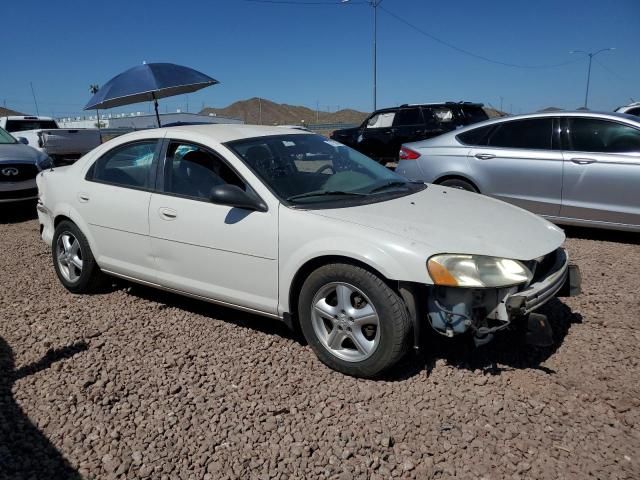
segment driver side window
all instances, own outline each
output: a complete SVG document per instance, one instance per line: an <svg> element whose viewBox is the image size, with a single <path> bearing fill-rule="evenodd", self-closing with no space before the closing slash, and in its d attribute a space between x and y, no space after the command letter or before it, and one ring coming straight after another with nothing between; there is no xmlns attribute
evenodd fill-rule
<svg viewBox="0 0 640 480"><path fill-rule="evenodd" d="M171 194L204 200L210 200L212 188L220 185L229 184L237 186L246 191L245 184L231 168L219 157L209 150L194 144L176 141L171 141L167 149L164 176L164 191Z"/></svg>

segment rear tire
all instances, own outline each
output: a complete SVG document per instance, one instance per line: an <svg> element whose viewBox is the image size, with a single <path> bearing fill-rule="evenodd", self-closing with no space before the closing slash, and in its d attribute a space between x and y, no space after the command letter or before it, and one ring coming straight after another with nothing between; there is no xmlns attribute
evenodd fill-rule
<svg viewBox="0 0 640 480"><path fill-rule="evenodd" d="M52 244L52 254L55 271L60 281L66 289L73 293L79 294L93 292L97 290L103 285L105 277L96 263L86 237L74 223L66 220L59 223L55 229Z"/></svg>
<svg viewBox="0 0 640 480"><path fill-rule="evenodd" d="M361 267L348 264L336 263L323 266L311 273L302 286L298 308L301 329L307 341L320 360L332 369L352 376L368 378L377 376L397 363L408 352L408 341L411 325L406 304L380 277Z"/></svg>
<svg viewBox="0 0 640 480"><path fill-rule="evenodd" d="M453 179L448 179L441 182L439 184L446 187L454 188L469 191L475 193L479 193L478 189L474 185L467 181L460 179L455 178Z"/></svg>

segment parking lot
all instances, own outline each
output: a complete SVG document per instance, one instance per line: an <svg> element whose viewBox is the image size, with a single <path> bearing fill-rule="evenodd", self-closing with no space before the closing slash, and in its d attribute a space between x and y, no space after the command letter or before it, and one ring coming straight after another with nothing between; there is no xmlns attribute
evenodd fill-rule
<svg viewBox="0 0 640 480"><path fill-rule="evenodd" d="M65 290L55 276L49 249L38 239L38 224L28 208L1 215L0 367L0 478L33 478L363 478L565 478L640 479L640 365L640 273L640 242L637 235L589 230L570 230L566 247L583 272L583 295L550 303L546 308L555 331L555 344L548 348L525 347L507 334L480 350L471 350L464 341L425 340L423 354L406 359L381 381L348 378L323 366L307 346L278 322L121 282L94 296L74 296Z"/></svg>

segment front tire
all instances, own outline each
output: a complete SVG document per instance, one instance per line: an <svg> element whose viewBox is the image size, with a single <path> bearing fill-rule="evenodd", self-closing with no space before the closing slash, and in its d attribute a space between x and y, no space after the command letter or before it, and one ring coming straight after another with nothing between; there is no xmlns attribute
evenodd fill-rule
<svg viewBox="0 0 640 480"><path fill-rule="evenodd" d="M100 287L104 279L104 275L96 263L86 237L74 223L65 220L58 224L54 232L52 246L52 254L55 271L60 281L67 290L77 294L93 292Z"/></svg>
<svg viewBox="0 0 640 480"><path fill-rule="evenodd" d="M361 267L349 264L337 263L323 266L311 273L304 283L301 291L298 308L301 329L307 341L320 360L331 368L351 376L370 378L377 376L397 363L408 352L408 340L411 324L405 302L380 277Z"/></svg>

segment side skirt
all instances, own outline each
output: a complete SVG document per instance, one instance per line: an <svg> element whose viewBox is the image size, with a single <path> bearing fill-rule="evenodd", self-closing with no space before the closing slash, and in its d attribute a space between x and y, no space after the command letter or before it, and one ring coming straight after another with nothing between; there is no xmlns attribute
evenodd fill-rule
<svg viewBox="0 0 640 480"><path fill-rule="evenodd" d="M139 279L107 270L101 270L106 274L129 281L154 288L203 301L247 312L280 320L283 320L283 317L279 315L266 312L219 300L175 289L151 282Z"/></svg>

